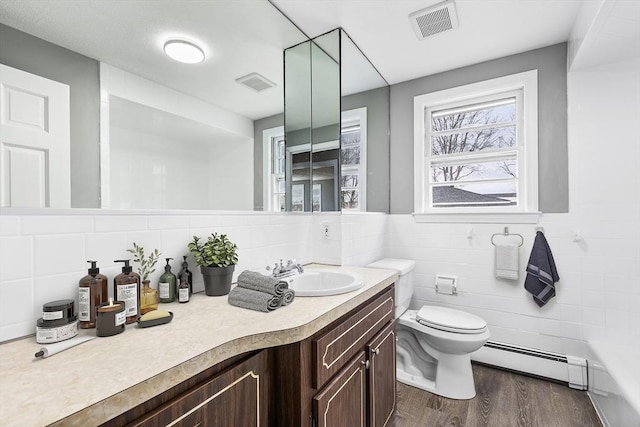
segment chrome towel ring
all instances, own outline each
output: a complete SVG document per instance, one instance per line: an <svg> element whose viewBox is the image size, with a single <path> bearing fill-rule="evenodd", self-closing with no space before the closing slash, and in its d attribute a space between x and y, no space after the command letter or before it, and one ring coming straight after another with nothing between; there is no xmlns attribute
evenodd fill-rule
<svg viewBox="0 0 640 427"><path fill-rule="evenodd" d="M494 238L497 236L517 236L520 238L520 242L519 247L523 246L524 242L524 239L522 235L518 233L509 233L508 228L509 227L504 227L504 232L502 233L496 233L491 236L491 242L495 247L496 243L494 242Z"/></svg>

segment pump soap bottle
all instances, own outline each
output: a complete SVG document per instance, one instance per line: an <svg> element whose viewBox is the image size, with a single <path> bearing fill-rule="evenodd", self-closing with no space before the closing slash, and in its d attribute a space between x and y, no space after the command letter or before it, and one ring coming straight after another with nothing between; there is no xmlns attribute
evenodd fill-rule
<svg viewBox="0 0 640 427"><path fill-rule="evenodd" d="M174 301L175 299L177 288L177 280L175 275L171 271L171 267L169 261L174 258L166 258L167 263L165 267L165 272L161 276L159 282L158 288L159 294L159 301L162 303L169 303Z"/></svg>
<svg viewBox="0 0 640 427"><path fill-rule="evenodd" d="M78 305L79 309L78 313L79 323L79 327L83 329L96 328L96 306L106 302L108 298L108 281L107 277L99 273L99 268L97 268L97 261L90 261L86 261L92 265L88 270L88 274L79 281L78 298Z"/></svg>
<svg viewBox="0 0 640 427"><path fill-rule="evenodd" d="M122 272L114 278L114 296L116 300L125 303L126 324L128 324L136 322L139 315L140 299L140 277L137 273L132 272L132 268L129 264L130 260L116 260L113 262L122 262L125 264L122 268Z"/></svg>
<svg viewBox="0 0 640 427"><path fill-rule="evenodd" d="M188 284L189 294L190 296L193 292L192 272L188 269L187 256L183 256L182 268L178 275L178 281L181 286L184 281Z"/></svg>

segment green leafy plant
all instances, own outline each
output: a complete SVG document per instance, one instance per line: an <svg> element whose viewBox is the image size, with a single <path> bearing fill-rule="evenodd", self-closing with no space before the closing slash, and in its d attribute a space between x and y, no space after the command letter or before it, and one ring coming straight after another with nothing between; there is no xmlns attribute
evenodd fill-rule
<svg viewBox="0 0 640 427"><path fill-rule="evenodd" d="M148 257L145 256L145 252L143 247L138 245L133 241L133 249L128 249L126 250L134 255L133 262L139 264L138 273L141 277L141 281L146 281L151 274L155 271L155 266L161 254L156 248Z"/></svg>
<svg viewBox="0 0 640 427"><path fill-rule="evenodd" d="M237 251L237 246L229 240L225 234L212 233L205 242L201 242L199 237L193 235L193 241L187 244L189 251L194 254L195 258L197 264L204 267L226 267L237 264L238 260Z"/></svg>

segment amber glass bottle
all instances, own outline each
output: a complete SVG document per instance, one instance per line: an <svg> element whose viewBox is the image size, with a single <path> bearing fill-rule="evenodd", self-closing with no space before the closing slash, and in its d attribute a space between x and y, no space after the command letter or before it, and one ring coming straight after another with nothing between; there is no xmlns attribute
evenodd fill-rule
<svg viewBox="0 0 640 427"><path fill-rule="evenodd" d="M140 276L136 273L132 271L132 268L129 264L130 260L117 260L113 262L122 262L125 264L122 268L122 272L114 278L114 296L117 301L125 302L126 324L135 323L140 313Z"/></svg>
<svg viewBox="0 0 640 427"><path fill-rule="evenodd" d="M150 286L150 281L145 279L142 283L141 293L140 300L140 314L142 315L150 311L157 310L158 308L158 291Z"/></svg>
<svg viewBox="0 0 640 427"><path fill-rule="evenodd" d="M86 261L92 265L88 270L88 274L79 281L78 298L78 309L79 327L83 329L96 328L96 306L106 302L108 298L108 281L107 277L99 273L99 268L96 267L97 261Z"/></svg>

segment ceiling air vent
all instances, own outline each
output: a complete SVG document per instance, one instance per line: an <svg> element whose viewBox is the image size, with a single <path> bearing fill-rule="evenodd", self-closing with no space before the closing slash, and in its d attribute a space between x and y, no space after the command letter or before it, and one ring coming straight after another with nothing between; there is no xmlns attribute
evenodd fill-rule
<svg viewBox="0 0 640 427"><path fill-rule="evenodd" d="M450 0L435 5L409 14L409 19L416 34L419 40L421 40L439 33L453 29L458 27L458 20L454 2Z"/></svg>
<svg viewBox="0 0 640 427"><path fill-rule="evenodd" d="M246 86L256 91L256 92L260 92L269 88L277 86L277 85L260 74L255 72L236 79L236 83L237 82Z"/></svg>

